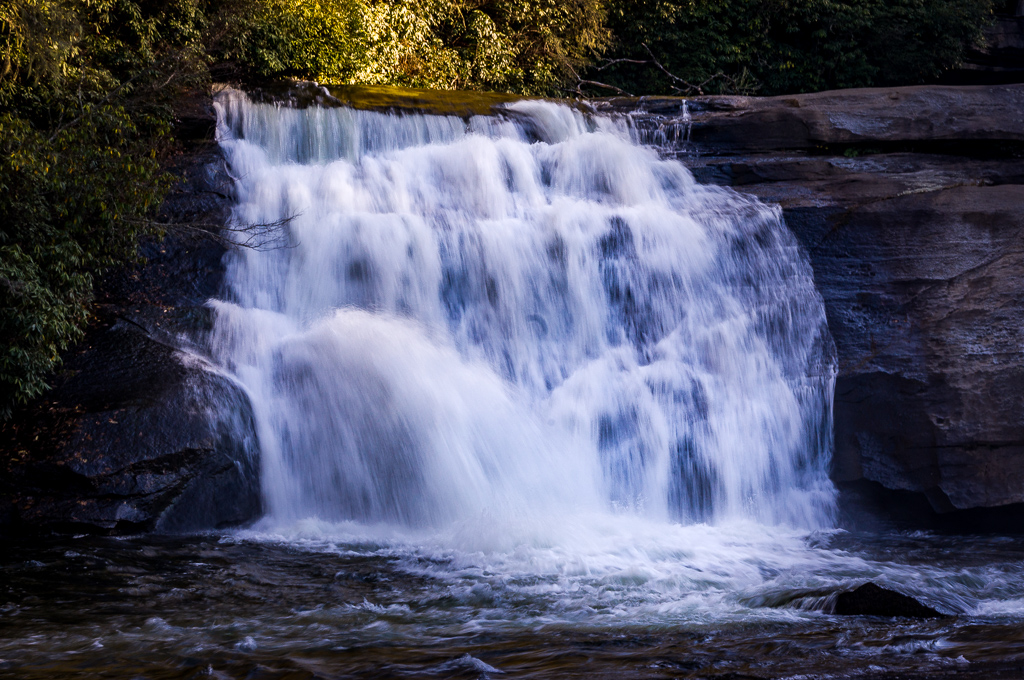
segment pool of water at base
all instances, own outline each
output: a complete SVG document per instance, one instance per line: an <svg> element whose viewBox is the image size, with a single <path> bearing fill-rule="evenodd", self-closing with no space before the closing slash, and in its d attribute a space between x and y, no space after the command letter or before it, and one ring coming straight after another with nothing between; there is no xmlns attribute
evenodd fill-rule
<svg viewBox="0 0 1024 680"><path fill-rule="evenodd" d="M575 617L545 596L546 576L499 592L488 574L455 569L440 556L362 542L286 541L246 532L181 538L126 538L82 537L7 543L0 562L0 677L5 678L457 678L1024 678L1024 615L1011 587L1006 605L934 620L836 616L806 591L762 597L744 616L596 616L599 599L585 605L590 615ZM862 564L885 563L963 573L965 583L990 569L1024 582L1024 537L953 537L916 533L876 535L833 532L803 536L808 549L838 554ZM634 597L627 586L611 609ZM851 583L864 576L852 570Z"/></svg>

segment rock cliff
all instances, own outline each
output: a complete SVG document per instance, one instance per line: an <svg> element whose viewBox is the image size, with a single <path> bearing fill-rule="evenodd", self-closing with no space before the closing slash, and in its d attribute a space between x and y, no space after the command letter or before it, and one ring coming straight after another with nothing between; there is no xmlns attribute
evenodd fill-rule
<svg viewBox="0 0 1024 680"><path fill-rule="evenodd" d="M834 478L841 484L864 482L925 498L936 512L1024 505L1024 327L1024 84L853 90L771 98L703 97L686 101L674 98L610 99L592 103L599 110L629 114L639 128L679 144L679 154L701 181L728 186L782 206L788 223L807 250L841 360L836 392ZM219 290L223 249L215 240L186 230L142 247L148 263L108 276L97 304L97 319L84 343L71 354L53 392L3 427L0 446L0 526L112 531L185 531L246 522L260 513L256 434L249 403L243 391L190 352L189 339L207 323L205 300ZM230 203L230 184L210 137L211 113L207 111L181 123L182 136L194 138L176 168L183 181L164 209L166 220L206 225L223 220Z"/></svg>
<svg viewBox="0 0 1024 680"><path fill-rule="evenodd" d="M868 479L888 488L923 493L937 512L1024 503L1024 85L853 90L774 98L706 97L690 101L692 127L686 159L701 180L733 187L782 206L788 223L809 253L839 353L840 369L836 390L834 478L840 482ZM645 102L652 120L678 109L679 102L665 99Z"/></svg>

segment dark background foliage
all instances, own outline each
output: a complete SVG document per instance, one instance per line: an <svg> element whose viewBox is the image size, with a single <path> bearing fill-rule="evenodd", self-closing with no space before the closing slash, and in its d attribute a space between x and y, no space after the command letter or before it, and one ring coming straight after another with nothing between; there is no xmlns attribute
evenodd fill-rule
<svg viewBox="0 0 1024 680"><path fill-rule="evenodd" d="M617 41L604 64L591 72L592 78L633 93L658 94L732 93L769 95L855 87L917 84L932 81L961 61L967 47L979 38L992 10L989 0L612 0L608 21ZM658 61L675 79L655 66Z"/></svg>
<svg viewBox="0 0 1024 680"><path fill-rule="evenodd" d="M183 90L201 84L203 14L191 0L135 3L128 0L6 0L0 7L0 49L4 50L0 84L0 337L0 416L6 416L13 404L41 394L62 350L82 336L96 277L107 268L134 259L139 237L159 231L148 218L170 184L158 161L166 149L173 102Z"/></svg>

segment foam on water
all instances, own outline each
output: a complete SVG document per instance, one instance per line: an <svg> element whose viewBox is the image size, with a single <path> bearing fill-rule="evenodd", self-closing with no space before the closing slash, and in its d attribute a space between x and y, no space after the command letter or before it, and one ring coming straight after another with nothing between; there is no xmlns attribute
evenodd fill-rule
<svg viewBox="0 0 1024 680"><path fill-rule="evenodd" d="M760 621L780 623L816 620L832 611L837 595L869 581L913 596L944 612L983 621L1022 621L1024 584L1008 564L939 560L933 563L910 560L900 551L885 557L842 549L843 531L808 532L745 521L694 525L665 524L617 514L563 516L555 528L523 521L502 539L478 540L490 527L484 521L466 520L439 532L386 525L304 519L289 525L267 522L226 539L295 546L314 552L388 561L389 567L430 584L414 592L384 589L380 594L391 602L387 609L367 609L373 621L385 620L414 628L424 625L449 627L447 634L462 634L507 626L570 625L606 629L722 626Z"/></svg>

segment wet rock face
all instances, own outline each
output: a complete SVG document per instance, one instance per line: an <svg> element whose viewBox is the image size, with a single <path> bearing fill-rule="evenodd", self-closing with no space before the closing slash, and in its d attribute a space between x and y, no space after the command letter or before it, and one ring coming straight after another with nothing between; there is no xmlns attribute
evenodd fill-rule
<svg viewBox="0 0 1024 680"><path fill-rule="evenodd" d="M833 311L829 320L838 343L842 342L848 356L837 392L837 464L850 466L840 474L856 474L857 457L864 475L890 488L927 492L939 511L1024 502L1024 295L1024 184L989 187L962 186L902 196L864 206L852 213L840 231L821 240L812 257L819 263L819 275Z"/></svg>
<svg viewBox="0 0 1024 680"><path fill-rule="evenodd" d="M701 181L727 185L783 206L788 224L808 251L841 361L836 390L834 480L871 480L891 489L922 493L937 512L1024 504L1024 257L1024 84L993 87L929 87L850 91L767 99L705 98L694 114L693 141L700 155L685 159ZM740 138L752 140L745 151ZM679 105L659 104L667 111Z"/></svg>
<svg viewBox="0 0 1024 680"><path fill-rule="evenodd" d="M74 375L32 410L33 418L11 425L4 485L10 530L46 529L124 533L152 530L175 533L238 524L254 517L260 509L256 439L249 400L239 388L195 359L156 341L136 327L121 321L108 328L92 332L90 349L68 362Z"/></svg>
<svg viewBox="0 0 1024 680"><path fill-rule="evenodd" d="M913 598L869 582L853 590L839 594L835 605L834 614L846 616L873 616L919 618L938 618L947 616L919 602Z"/></svg>
<svg viewBox="0 0 1024 680"><path fill-rule="evenodd" d="M60 531L122 533L149 531L176 533L241 524L260 514L258 450L251 406L242 389L204 363L190 345L210 323L205 301L217 293L221 284L223 245L203 231L223 221L230 207L230 181L212 138L212 111L199 105L179 132L186 150L174 159L171 169L183 178L163 206L161 220L176 224L166 239L141 244L145 264L110 273L97 292L96 319L82 343L67 355L52 392L18 413L0 429L0 533Z"/></svg>

